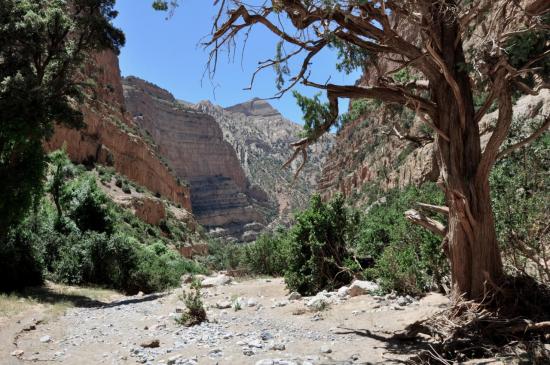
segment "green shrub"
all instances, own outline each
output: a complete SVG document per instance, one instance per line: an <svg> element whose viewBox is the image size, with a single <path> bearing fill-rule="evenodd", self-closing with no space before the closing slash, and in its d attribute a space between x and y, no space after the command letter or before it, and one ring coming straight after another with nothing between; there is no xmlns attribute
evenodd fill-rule
<svg viewBox="0 0 550 365"><path fill-rule="evenodd" d="M285 273L285 281L290 290L297 291L304 295L312 295L324 289L333 289L349 283L352 278L349 271L345 270L344 263L348 256L347 244L354 236L359 216L350 212L345 206L343 197L338 195L328 203L323 203L317 194L311 200L310 207L296 217L296 225L291 229L288 239L288 252L287 269Z"/></svg>
<svg viewBox="0 0 550 365"><path fill-rule="evenodd" d="M550 183L548 179L548 166L550 166L550 134L546 133L530 145L513 153L505 159L498 162L493 170L490 181L498 240L501 246L504 262L510 273L515 274L529 275L544 283L550 283L550 270L545 263L550 253L550 233L548 229L548 218L550 214ZM519 139L524 138L532 132L534 126L529 126L530 122L536 125L541 121L530 121L516 120L513 124L510 143L514 143Z"/></svg>
<svg viewBox="0 0 550 365"><path fill-rule="evenodd" d="M197 325L205 321L207 318L206 312L203 305L201 291L201 283L197 280L193 280L191 287L191 291L187 292L184 291L180 299L184 302L186 306L186 310L177 321L180 324L186 326L192 326Z"/></svg>
<svg viewBox="0 0 550 365"><path fill-rule="evenodd" d="M65 213L78 227L82 231L91 230L101 232L112 233L114 226L112 209L109 205L109 199L97 185L94 176L90 174L84 174L67 183L62 189L61 202Z"/></svg>
<svg viewBox="0 0 550 365"><path fill-rule="evenodd" d="M43 273L44 265L42 257L42 253L39 245L32 244L37 241L31 226L26 222L24 222L11 230L4 242L0 242L0 292L10 292L28 286L40 285L43 281Z"/></svg>
<svg viewBox="0 0 550 365"><path fill-rule="evenodd" d="M205 265L212 270L218 271L221 270L229 270L241 268L243 264L243 252L244 246L241 244L227 243L214 239L209 242L209 255L204 260Z"/></svg>
<svg viewBox="0 0 550 365"><path fill-rule="evenodd" d="M73 165L62 151L51 155L50 181L48 189L59 205L59 210L47 196L40 200L21 224L11 231L7 239L0 243L0 274L3 279L0 290L12 290L41 283L44 272L46 277L57 282L80 285L91 284L109 287L132 293L140 291L147 292L162 290L178 284L182 273L205 273L204 269L195 262L183 258L175 251L168 247L171 241L161 235L158 228L142 222L131 213L115 205L96 184L93 174ZM169 223L175 233L182 234L183 229L169 219Z"/></svg>
<svg viewBox="0 0 550 365"><path fill-rule="evenodd" d="M287 251L288 243L288 239L282 231L275 233L267 233L260 236L255 242L244 247L242 254L242 265L248 269L251 273L276 276L283 275L287 267L288 255Z"/></svg>
<svg viewBox="0 0 550 365"><path fill-rule="evenodd" d="M402 190L398 189L388 192L386 196L372 205L362 219L356 241L355 250L358 256L371 258L375 265L364 272L367 278L379 281L385 291L395 290L404 293L417 294L442 285L447 271L445 256L441 248L441 238L436 236L420 227L412 224L405 219L404 212L419 202L443 205L443 194L434 184L430 183L419 188L411 186Z"/></svg>

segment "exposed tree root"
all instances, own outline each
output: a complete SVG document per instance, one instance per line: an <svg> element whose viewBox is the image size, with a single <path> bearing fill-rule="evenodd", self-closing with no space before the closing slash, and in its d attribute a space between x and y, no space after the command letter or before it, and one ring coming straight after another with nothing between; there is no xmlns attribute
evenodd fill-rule
<svg viewBox="0 0 550 365"><path fill-rule="evenodd" d="M539 285L529 278L514 278L509 281L482 304L469 301L459 301L453 306L425 320L409 325L404 332L395 334L392 338L402 340L416 339L424 342L423 349L408 361L413 364L448 364L461 363L472 359L491 358L513 358L524 364L550 364L550 346L544 344L550 344L550 288Z"/></svg>

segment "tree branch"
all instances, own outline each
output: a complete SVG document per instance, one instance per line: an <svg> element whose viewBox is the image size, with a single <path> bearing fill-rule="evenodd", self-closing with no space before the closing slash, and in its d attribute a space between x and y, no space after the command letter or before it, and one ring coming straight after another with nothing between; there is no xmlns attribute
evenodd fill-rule
<svg viewBox="0 0 550 365"><path fill-rule="evenodd" d="M445 237L447 233L447 227L442 223L428 217L416 210L410 209L405 212L405 218L415 224L419 225L440 236Z"/></svg>
<svg viewBox="0 0 550 365"><path fill-rule="evenodd" d="M550 126L550 116L547 116L544 121L541 125L535 132L525 139L508 147L502 151L498 153L496 159L499 160L514 151L528 144L543 134Z"/></svg>

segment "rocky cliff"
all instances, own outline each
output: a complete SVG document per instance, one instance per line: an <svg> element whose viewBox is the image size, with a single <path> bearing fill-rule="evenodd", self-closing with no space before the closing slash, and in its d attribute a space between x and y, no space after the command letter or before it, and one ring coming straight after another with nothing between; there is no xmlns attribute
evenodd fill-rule
<svg viewBox="0 0 550 365"><path fill-rule="evenodd" d="M420 121L407 112L396 114L385 108L372 108L361 117L345 126L337 135L335 145L329 156L321 177L318 188L322 196L327 199L339 191L358 205L369 200L369 191L379 189L386 190L396 187L403 187L410 184L420 184L425 181L434 181L440 176L433 150L433 143L426 139L421 144L400 139L393 127L394 123L387 118L397 118L401 124L409 125L409 129L398 131L401 135L406 134L427 137L428 132ZM514 118L537 120L550 114L550 90L542 90L538 96L528 95L519 99L514 107ZM480 123L480 130L482 134L482 148L487 143L497 118L497 111L485 116Z"/></svg>
<svg viewBox="0 0 550 365"><path fill-rule="evenodd" d="M267 222L263 211L268 208L268 202L264 192L250 183L231 144L225 141L223 133L217 122L212 117L176 100L170 93L152 84L134 77L129 77L124 80L124 93L128 110L131 114L135 123L146 132L158 147L159 151L180 178L184 179L190 183L192 209L199 222L212 231L212 234L243 241L252 241Z"/></svg>
<svg viewBox="0 0 550 365"><path fill-rule="evenodd" d="M86 69L87 83L93 85L92 89L81 108L86 126L83 130L77 130L60 127L56 127L53 137L45 143L46 149L51 151L65 146L67 152L72 160L79 163L98 163L115 167L116 171L148 189L158 195L166 198L190 211L191 205L189 189L180 183L161 159L154 147L141 137L139 131L125 110L125 104L117 55L111 52L104 52L95 56Z"/></svg>
<svg viewBox="0 0 550 365"><path fill-rule="evenodd" d="M294 182L294 174L300 162L296 161L288 168L283 170L282 165L287 161L292 152L290 143L296 141L301 130L301 126L285 118L267 102L259 99L254 99L249 101L226 108L215 105L208 101L199 102L194 108L211 116L220 124L224 139L232 145L235 150L246 175L251 182L265 191L271 208L268 212L269 217L285 221L293 211L303 209L307 204L309 198L316 188L322 166L334 140L334 135L329 135L310 149L308 163Z"/></svg>

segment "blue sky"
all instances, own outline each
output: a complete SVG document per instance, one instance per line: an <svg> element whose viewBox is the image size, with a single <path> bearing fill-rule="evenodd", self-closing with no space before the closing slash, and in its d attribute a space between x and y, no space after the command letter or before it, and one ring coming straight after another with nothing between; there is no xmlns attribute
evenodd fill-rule
<svg viewBox="0 0 550 365"><path fill-rule="evenodd" d="M257 77L252 90L242 90L250 84L250 78L259 61L274 57L277 38L260 26L252 32L242 59L239 51L233 62L224 54L220 60L216 74L212 80L207 76L203 78L204 69L208 59L208 53L199 43L209 34L216 9L212 6L212 0L184 0L171 19L166 19L167 14L154 11L151 6L152 0L117 0L117 9L120 13L115 22L126 34L127 42L120 55L121 70L124 76L133 75L154 83L173 93L176 98L191 102L196 102L206 99L223 106L228 106L249 100L254 97L272 97L276 92L274 72L270 69L263 72ZM328 50L318 56L313 64L311 80L323 83L329 78L334 83L354 83L359 74L347 75L338 73L335 69L336 57L333 51ZM297 106L293 97L289 91L282 99L269 101L288 118L301 124L301 112ZM312 95L316 93L315 89L300 86L296 88L303 94Z"/></svg>

